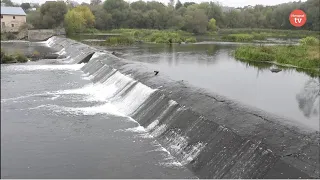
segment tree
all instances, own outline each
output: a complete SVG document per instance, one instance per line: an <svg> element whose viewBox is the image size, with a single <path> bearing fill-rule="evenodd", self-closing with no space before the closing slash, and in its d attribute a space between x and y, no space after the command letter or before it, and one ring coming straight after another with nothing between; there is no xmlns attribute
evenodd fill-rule
<svg viewBox="0 0 320 180"><path fill-rule="evenodd" d="M10 0L1 0L1 3L3 3L7 6L14 6L13 2Z"/></svg>
<svg viewBox="0 0 320 180"><path fill-rule="evenodd" d="M82 13L80 13L76 11L70 10L72 11L68 11L68 12L65 16L65 24L66 32L69 34L79 33L84 31L85 27L85 20L81 14Z"/></svg>
<svg viewBox="0 0 320 180"><path fill-rule="evenodd" d="M28 13L26 19L27 19L27 23L31 24L34 28L39 29L43 28L42 27L42 19L41 15L39 11L32 11Z"/></svg>
<svg viewBox="0 0 320 180"><path fill-rule="evenodd" d="M104 30L113 28L112 27L112 15L105 10L102 6L95 6L91 7L91 9L92 12L95 17L95 28L99 29L100 30Z"/></svg>
<svg viewBox="0 0 320 180"><path fill-rule="evenodd" d="M185 26L186 30L193 33L197 33L202 34L206 32L208 23L208 18L205 13L202 9L197 9L196 6L192 5L187 8L187 10L185 18L186 25Z"/></svg>
<svg viewBox="0 0 320 180"><path fill-rule="evenodd" d="M25 11L31 8L31 7L30 3L22 3L21 6L21 8Z"/></svg>
<svg viewBox="0 0 320 180"><path fill-rule="evenodd" d="M43 4L40 8L41 18L42 16L43 21L45 21L44 17L47 19L45 20L50 20L50 24L45 22L42 23L45 24L47 25L43 27L49 29L58 27L62 25L64 20L64 16L67 12L67 5L62 1L56 1L58 2L52 1L47 1L47 2ZM53 20L55 21L52 21Z"/></svg>
<svg viewBox="0 0 320 180"><path fill-rule="evenodd" d="M196 4L197 3L191 2L186 2L182 5L187 8L188 8L188 6Z"/></svg>
<svg viewBox="0 0 320 180"><path fill-rule="evenodd" d="M68 33L69 34L83 32L85 29L94 27L95 23L95 18L88 6L77 6L77 7L70 10L68 12L65 16L65 26Z"/></svg>
<svg viewBox="0 0 320 180"><path fill-rule="evenodd" d="M92 12L88 6L78 6L72 10L77 12L81 14L80 15L85 19L85 24L87 28L92 28L95 24L95 17Z"/></svg>
<svg viewBox="0 0 320 180"><path fill-rule="evenodd" d="M102 3L102 1L100 0L91 0L90 5L98 5Z"/></svg>
<svg viewBox="0 0 320 180"><path fill-rule="evenodd" d="M211 18L208 24L208 30L214 32L212 31L216 31L217 30L216 21L214 18Z"/></svg>
<svg viewBox="0 0 320 180"><path fill-rule="evenodd" d="M176 10L182 7L183 6L181 2L179 1L181 0L178 0L175 7Z"/></svg>

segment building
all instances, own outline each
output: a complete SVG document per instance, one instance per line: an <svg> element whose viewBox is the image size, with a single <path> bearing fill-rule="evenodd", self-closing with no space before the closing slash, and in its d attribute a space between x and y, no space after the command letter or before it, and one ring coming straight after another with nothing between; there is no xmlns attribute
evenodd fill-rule
<svg viewBox="0 0 320 180"><path fill-rule="evenodd" d="M1 32L18 32L21 25L24 25L26 22L26 14L22 8L20 7L7 7L1 6Z"/></svg>

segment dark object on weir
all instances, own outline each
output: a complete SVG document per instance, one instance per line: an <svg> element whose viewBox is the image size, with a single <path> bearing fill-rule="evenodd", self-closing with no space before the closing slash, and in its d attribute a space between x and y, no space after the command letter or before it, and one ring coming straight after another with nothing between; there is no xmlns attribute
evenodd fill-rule
<svg viewBox="0 0 320 180"><path fill-rule="evenodd" d="M277 73L283 70L276 68L269 70L274 73Z"/></svg>
<svg viewBox="0 0 320 180"><path fill-rule="evenodd" d="M111 53L114 55L117 53L113 52Z"/></svg>
<svg viewBox="0 0 320 180"><path fill-rule="evenodd" d="M154 71L156 76L157 74L158 76L159 71Z"/></svg>

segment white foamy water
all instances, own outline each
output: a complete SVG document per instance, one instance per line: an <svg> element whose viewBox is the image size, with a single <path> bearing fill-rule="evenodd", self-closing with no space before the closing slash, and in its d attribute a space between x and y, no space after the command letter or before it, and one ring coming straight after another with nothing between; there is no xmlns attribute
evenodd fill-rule
<svg viewBox="0 0 320 180"><path fill-rule="evenodd" d="M66 114L81 115L91 115L104 114L113 115L121 117L128 117L128 120L132 121L132 118L129 118L129 117L118 112L117 109L111 104L107 103L102 105L97 106L83 107L69 107L54 105L50 104L37 106L38 107L28 108L31 110L36 109L40 109L49 110L58 113Z"/></svg>
<svg viewBox="0 0 320 180"><path fill-rule="evenodd" d="M116 130L117 131L130 132L141 133L145 133L146 131L144 127L139 125L140 126L138 126L131 128Z"/></svg>
<svg viewBox="0 0 320 180"><path fill-rule="evenodd" d="M152 93L156 91L155 89L152 89L140 83L137 83L126 95L115 102L114 101L115 105L119 108L119 110L125 114L130 115L141 105L143 104Z"/></svg>
<svg viewBox="0 0 320 180"><path fill-rule="evenodd" d="M55 92L58 94L67 94L86 95L85 100L90 101L99 101L103 102L108 101L109 98L113 97L117 90L117 88L112 84L106 87L104 84L98 83L94 83L96 84L91 83L81 88L76 89L72 89Z"/></svg>
<svg viewBox="0 0 320 180"><path fill-rule="evenodd" d="M73 71L80 70L85 64L83 63L81 64L72 64L54 65L14 65L8 66L5 68L6 70L19 71L36 71L41 70L45 71L60 70L69 70Z"/></svg>

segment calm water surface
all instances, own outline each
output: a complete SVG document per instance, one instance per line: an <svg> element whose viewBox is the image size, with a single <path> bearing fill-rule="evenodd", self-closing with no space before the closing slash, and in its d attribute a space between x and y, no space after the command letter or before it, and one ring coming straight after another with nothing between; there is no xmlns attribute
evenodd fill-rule
<svg viewBox="0 0 320 180"><path fill-rule="evenodd" d="M277 73L273 73L269 70L273 66L269 64L259 64L251 65L235 60L231 54L237 45L230 43L203 43L194 45L165 45L143 44L133 47L108 49L118 52L120 57L135 61L145 62L151 68L155 70L159 70L162 75L166 75L175 80L182 80L198 87L204 88L215 93L274 114L278 116L288 118L296 124L307 126L315 130L319 130L319 80L308 75L302 72L298 72L294 69L287 69Z"/></svg>

